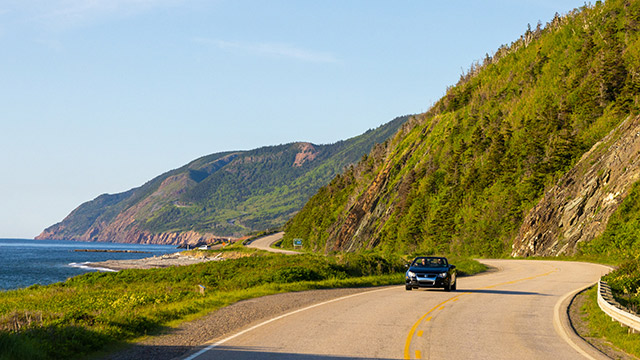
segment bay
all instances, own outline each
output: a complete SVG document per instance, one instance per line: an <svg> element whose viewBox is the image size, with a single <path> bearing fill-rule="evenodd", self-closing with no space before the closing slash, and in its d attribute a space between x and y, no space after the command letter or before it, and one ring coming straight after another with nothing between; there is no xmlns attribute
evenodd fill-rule
<svg viewBox="0 0 640 360"><path fill-rule="evenodd" d="M86 267L86 262L95 262L109 260L137 259L178 252L175 246L130 244L116 243L67 241L53 240L13 239L0 239L0 290L7 290L27 287L35 284L46 285L57 282L63 281L70 277L97 270ZM76 250L124 250L141 251L146 253L104 252L77 252Z"/></svg>

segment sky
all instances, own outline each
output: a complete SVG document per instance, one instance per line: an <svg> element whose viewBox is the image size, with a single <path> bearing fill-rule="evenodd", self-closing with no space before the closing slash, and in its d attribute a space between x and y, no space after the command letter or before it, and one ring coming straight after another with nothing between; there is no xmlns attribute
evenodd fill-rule
<svg viewBox="0 0 640 360"><path fill-rule="evenodd" d="M527 28L583 5L585 0L382 1L370 0L277 1L213 0L0 0L0 238L31 238L61 220L77 206L104 193L121 193L204 155L231 150L244 150L299 141L326 144L353 137L402 115L425 112L472 64L517 39Z"/></svg>

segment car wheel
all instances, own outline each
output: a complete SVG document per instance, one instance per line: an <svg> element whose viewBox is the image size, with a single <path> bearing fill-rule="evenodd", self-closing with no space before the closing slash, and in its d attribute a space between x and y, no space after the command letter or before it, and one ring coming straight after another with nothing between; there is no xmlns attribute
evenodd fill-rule
<svg viewBox="0 0 640 360"><path fill-rule="evenodd" d="M407 291L411 291L412 290L412 286L406 285L406 287L405 287Z"/></svg>
<svg viewBox="0 0 640 360"><path fill-rule="evenodd" d="M450 292L448 291L451 291L452 287L450 283L446 285L445 284L444 291Z"/></svg>
<svg viewBox="0 0 640 360"><path fill-rule="evenodd" d="M457 279L451 287L451 290L456 291L457 289Z"/></svg>

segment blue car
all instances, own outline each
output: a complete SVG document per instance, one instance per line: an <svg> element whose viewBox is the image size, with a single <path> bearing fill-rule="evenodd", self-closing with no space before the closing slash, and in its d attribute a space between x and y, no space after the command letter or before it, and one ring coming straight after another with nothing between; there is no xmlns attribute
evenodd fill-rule
<svg viewBox="0 0 640 360"><path fill-rule="evenodd" d="M410 290L420 288L442 288L446 291L456 290L457 284L456 268L455 265L451 265L445 257L416 257L411 263L407 265L408 269L405 274L406 286L406 290Z"/></svg>

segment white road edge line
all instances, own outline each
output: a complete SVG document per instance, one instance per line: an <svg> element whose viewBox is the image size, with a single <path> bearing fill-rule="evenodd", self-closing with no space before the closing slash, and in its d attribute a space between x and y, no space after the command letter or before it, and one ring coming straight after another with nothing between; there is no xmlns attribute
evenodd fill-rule
<svg viewBox="0 0 640 360"><path fill-rule="evenodd" d="M287 313L265 321L228 337L220 340L183 359L184 360L192 360L213 349L237 337L270 323L286 317L295 314L317 307L331 303L362 295L376 292L385 291L392 289L396 289L398 287L392 286L386 288L363 292L345 296L326 301L319 303Z"/></svg>
<svg viewBox="0 0 640 360"><path fill-rule="evenodd" d="M575 297L577 294L594 285L595 284L589 284L566 294L555 304L553 322L556 333L563 339L573 348L586 358L592 360L598 360L592 356L595 355L601 359L608 359L610 358L580 337L573 329L569 322L567 311L568 311L568 304L566 308L563 306L567 299ZM613 270L612 266L600 265L607 270L602 273L601 277L605 274ZM564 309L566 315L564 322L560 311ZM574 339L584 344L581 347ZM584 350L589 348L591 354Z"/></svg>
<svg viewBox="0 0 640 360"><path fill-rule="evenodd" d="M594 284L590 284L581 288L566 294L561 298L557 301L554 307L554 314L553 321L554 327L559 336L569 344L573 349L577 351L586 358L592 360L597 360L586 352L571 339L568 333L569 329L566 329L563 322L561 318L561 311L563 307L563 303L570 297L574 296L581 291L593 285Z"/></svg>
<svg viewBox="0 0 640 360"><path fill-rule="evenodd" d="M595 284L590 284L566 294L555 304L553 322L556 333L564 340L575 350L586 358L592 360L605 359L609 359L609 358L577 335L569 323L567 318L564 322L563 320L562 313L564 309L565 315L567 310L564 304L568 299L573 297L580 292L594 285ZM580 346L572 337L577 339L580 342L584 342L583 346ZM585 350L586 347L590 350L591 354Z"/></svg>

